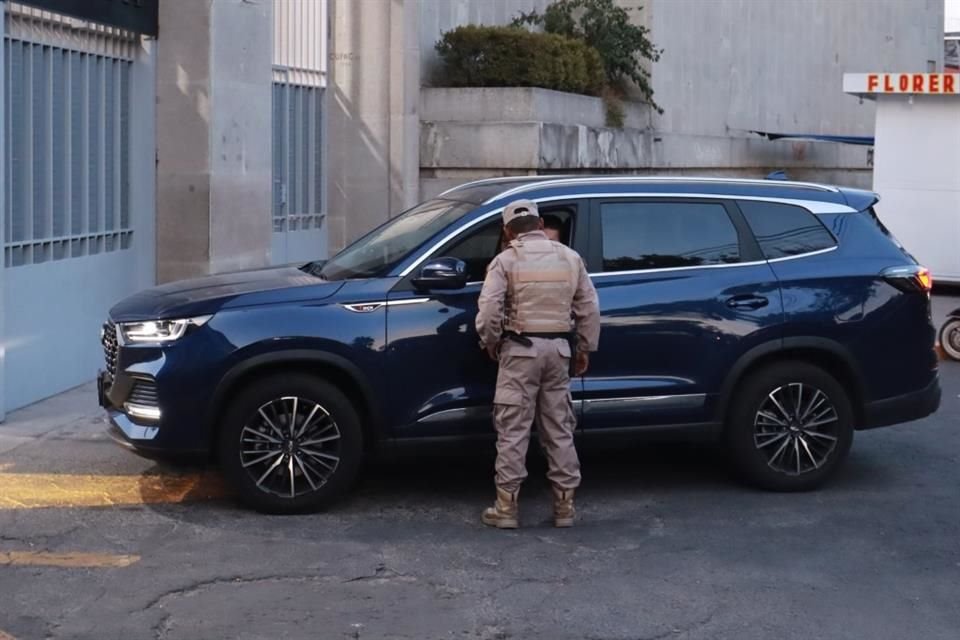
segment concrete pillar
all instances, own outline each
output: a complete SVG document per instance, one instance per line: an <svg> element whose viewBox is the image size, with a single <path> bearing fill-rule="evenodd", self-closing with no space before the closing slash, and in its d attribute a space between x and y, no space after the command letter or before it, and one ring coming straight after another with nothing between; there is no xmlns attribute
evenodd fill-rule
<svg viewBox="0 0 960 640"><path fill-rule="evenodd" d="M330 0L332 34L329 66L328 129L328 229L331 254L383 221L416 203L418 199L419 157L419 2L415 0Z"/></svg>
<svg viewBox="0 0 960 640"><path fill-rule="evenodd" d="M160 3L157 75L157 274L158 282L268 265L271 239L271 152L272 6L270 2L242 0L165 0Z"/></svg>
<svg viewBox="0 0 960 640"><path fill-rule="evenodd" d="M4 298L5 284L5 254L4 246L5 240L5 223L4 216L0 213L0 423L5 419L5 359L6 341L4 316L6 307ZM0 125L0 211L5 210L7 175L6 177L5 127ZM6 65L4 54L4 47L0 47L0 87L4 86L5 81ZM0 0L0 33L5 33L6 2ZM0 100L0 123L6 122L5 106L6 100Z"/></svg>

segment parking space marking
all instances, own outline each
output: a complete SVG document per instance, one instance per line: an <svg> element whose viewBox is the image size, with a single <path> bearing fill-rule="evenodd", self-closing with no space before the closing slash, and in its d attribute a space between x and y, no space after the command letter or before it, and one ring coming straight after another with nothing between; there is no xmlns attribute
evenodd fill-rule
<svg viewBox="0 0 960 640"><path fill-rule="evenodd" d="M0 566L40 566L70 568L118 568L130 566L141 560L139 555L76 552L61 553L21 551L0 551ZM0 635L0 640L3 640L3 635Z"/></svg>
<svg viewBox="0 0 960 640"><path fill-rule="evenodd" d="M174 503L205 500L222 497L225 493L221 478L215 473L199 473L176 475L103 475L0 473L0 510L64 507L106 507L111 506Z"/></svg>

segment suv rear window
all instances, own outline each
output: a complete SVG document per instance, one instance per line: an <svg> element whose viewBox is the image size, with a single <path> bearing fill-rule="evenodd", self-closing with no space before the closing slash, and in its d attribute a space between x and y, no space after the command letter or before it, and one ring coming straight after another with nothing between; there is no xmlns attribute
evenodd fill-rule
<svg viewBox="0 0 960 640"><path fill-rule="evenodd" d="M662 202L620 202L602 204L600 209L602 226L603 260L603 271L607 272L697 266L738 262L740 257L738 234L723 205L718 203Z"/></svg>
<svg viewBox="0 0 960 640"><path fill-rule="evenodd" d="M773 259L794 256L834 247L837 242L817 217L802 207L778 203L758 201L739 201L738 205L746 218L766 258Z"/></svg>

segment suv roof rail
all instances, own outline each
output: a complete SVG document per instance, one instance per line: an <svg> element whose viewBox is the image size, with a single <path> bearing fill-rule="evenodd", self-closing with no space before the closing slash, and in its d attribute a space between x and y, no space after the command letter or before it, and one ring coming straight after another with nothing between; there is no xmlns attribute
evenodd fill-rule
<svg viewBox="0 0 960 640"><path fill-rule="evenodd" d="M435 197L443 197L460 190L482 185L487 184L494 184L500 182L521 182L525 181L542 182L543 176L502 176L497 177L473 180L448 189L440 193ZM557 178L574 178L575 176L571 174L554 176Z"/></svg>
<svg viewBox="0 0 960 640"><path fill-rule="evenodd" d="M751 184L777 188L786 187L803 188L827 192L840 193L836 187L814 183L778 180L725 178L710 177L650 176L595 176L540 180L530 182L507 190L487 200L485 204L489 203L495 200L542 187L560 184L564 185L597 184L608 182L635 183L654 182L680 182L695 183L699 182L737 184Z"/></svg>

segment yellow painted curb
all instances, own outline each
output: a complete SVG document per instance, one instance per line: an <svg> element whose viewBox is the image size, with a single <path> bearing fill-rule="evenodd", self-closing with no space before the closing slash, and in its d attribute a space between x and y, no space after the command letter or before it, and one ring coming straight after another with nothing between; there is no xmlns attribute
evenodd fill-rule
<svg viewBox="0 0 960 640"><path fill-rule="evenodd" d="M130 566L140 560L140 555L121 555L101 553L72 552L64 553L19 551L0 552L0 566L42 566L72 568L117 568ZM0 640L4 640L4 637L0 631Z"/></svg>
<svg viewBox="0 0 960 640"><path fill-rule="evenodd" d="M121 476L97 475L11 473L0 473L0 510L60 507L105 507L109 506L175 503L216 498L225 495L223 483L218 475L211 473L200 473L181 475L131 475Z"/></svg>

